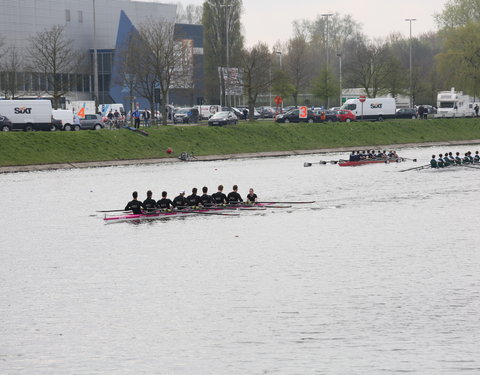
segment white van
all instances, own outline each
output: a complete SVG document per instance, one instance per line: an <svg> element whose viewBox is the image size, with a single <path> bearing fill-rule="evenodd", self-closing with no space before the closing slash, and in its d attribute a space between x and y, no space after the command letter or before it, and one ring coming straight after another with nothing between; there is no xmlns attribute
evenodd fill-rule
<svg viewBox="0 0 480 375"><path fill-rule="evenodd" d="M362 119L371 120L375 120L382 121L388 118L396 118L396 102L394 98L365 98L365 100L363 103L358 99L348 99L341 108L343 109L352 111L357 117L357 121Z"/></svg>
<svg viewBox="0 0 480 375"><path fill-rule="evenodd" d="M111 110L113 114L116 110L117 111L122 115L120 116L125 116L125 112L123 104L119 103L114 103L112 104L100 104L98 107L98 112L103 116L107 116Z"/></svg>
<svg viewBox="0 0 480 375"><path fill-rule="evenodd" d="M52 124L52 108L50 100L0 100L0 114L6 116L12 123L12 130L22 130L26 131L37 130L56 130L56 125Z"/></svg>
<svg viewBox="0 0 480 375"><path fill-rule="evenodd" d="M198 108L199 116L200 119L207 120L217 112L221 112L223 108L219 105L200 105L202 106L197 106L193 108Z"/></svg>
<svg viewBox="0 0 480 375"><path fill-rule="evenodd" d="M61 122L62 131L63 130L72 130L74 122L74 120L73 111L69 110L57 109L59 110L53 110L52 113L54 119L62 121Z"/></svg>

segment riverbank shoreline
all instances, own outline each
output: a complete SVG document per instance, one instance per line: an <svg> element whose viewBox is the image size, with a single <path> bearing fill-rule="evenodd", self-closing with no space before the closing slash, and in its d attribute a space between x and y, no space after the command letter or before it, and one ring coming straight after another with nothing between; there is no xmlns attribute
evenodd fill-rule
<svg viewBox="0 0 480 375"><path fill-rule="evenodd" d="M40 164L9 166L0 167L0 174L41 171L61 170L91 168L96 168L120 166L179 163L201 161L217 161L233 159L265 158L270 157L280 157L300 155L307 155L343 152L348 153L355 150L362 149L393 149L397 150L402 148L446 146L459 145L469 145L480 144L480 138L474 140L452 141L424 142L425 143L412 143L366 146L325 148L310 150L299 150L279 151L259 152L216 155L196 156L194 160L188 161L183 161L176 157L172 157L145 159L113 160L88 162L80 162L49 164Z"/></svg>

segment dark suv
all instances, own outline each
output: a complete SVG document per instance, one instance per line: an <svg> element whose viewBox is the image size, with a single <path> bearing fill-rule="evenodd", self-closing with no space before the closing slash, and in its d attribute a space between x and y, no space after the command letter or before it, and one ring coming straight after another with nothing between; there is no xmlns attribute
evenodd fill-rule
<svg viewBox="0 0 480 375"><path fill-rule="evenodd" d="M293 109L285 113L277 115L275 119L275 122L282 123L289 123L294 122L292 123L305 122L311 123L315 122L315 115L313 111L309 110L307 112L307 117L305 118L300 118L299 111L301 110L297 109Z"/></svg>
<svg viewBox="0 0 480 375"><path fill-rule="evenodd" d="M0 115L0 129L3 131L10 131L12 128L12 123L6 116Z"/></svg>

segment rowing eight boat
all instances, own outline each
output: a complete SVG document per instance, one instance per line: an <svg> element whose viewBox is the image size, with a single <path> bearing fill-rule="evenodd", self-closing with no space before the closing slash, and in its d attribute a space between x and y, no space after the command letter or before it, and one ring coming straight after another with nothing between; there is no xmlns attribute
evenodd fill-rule
<svg viewBox="0 0 480 375"><path fill-rule="evenodd" d="M365 159L356 161L340 160L337 164L342 167L349 166L356 166L368 164L376 164L381 163L385 164L392 163L398 163L406 160L403 158L389 158L385 159Z"/></svg>

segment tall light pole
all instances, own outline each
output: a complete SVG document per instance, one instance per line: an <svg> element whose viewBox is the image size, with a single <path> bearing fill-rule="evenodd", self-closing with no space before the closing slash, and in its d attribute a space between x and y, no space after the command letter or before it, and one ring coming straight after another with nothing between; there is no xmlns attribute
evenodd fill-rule
<svg viewBox="0 0 480 375"><path fill-rule="evenodd" d="M409 105L411 109L413 106L413 95L412 88L413 84L412 73L412 22L417 20L415 19L411 18L409 19L405 19L405 21L409 22L410 27L409 46L409 65L410 85L410 92Z"/></svg>
<svg viewBox="0 0 480 375"><path fill-rule="evenodd" d="M339 105L341 108L342 104L342 54L338 52L337 57L339 57L339 77L340 95Z"/></svg>
<svg viewBox="0 0 480 375"><path fill-rule="evenodd" d="M328 80L329 60L329 18L334 14L329 13L327 14L321 14L321 16L326 18L326 89L328 92ZM329 97L327 94L327 108L329 108Z"/></svg>
<svg viewBox="0 0 480 375"><path fill-rule="evenodd" d="M94 85L95 107L95 113L99 112L98 111L99 97L98 72L98 59L97 55L96 36L96 13L95 0L93 0L93 46L94 52L93 57L94 73Z"/></svg>
<svg viewBox="0 0 480 375"><path fill-rule="evenodd" d="M280 56L279 57L279 61L280 69L282 69L282 52L280 51L274 51L276 55Z"/></svg>

